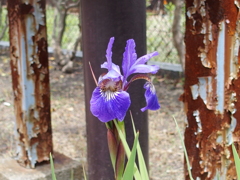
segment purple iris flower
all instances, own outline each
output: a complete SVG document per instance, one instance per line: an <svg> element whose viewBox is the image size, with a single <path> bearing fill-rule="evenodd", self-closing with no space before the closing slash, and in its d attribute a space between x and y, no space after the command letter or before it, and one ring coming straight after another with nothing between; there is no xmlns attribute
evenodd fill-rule
<svg viewBox="0 0 240 180"><path fill-rule="evenodd" d="M110 121L114 119L123 120L129 107L131 103L130 97L127 91L128 88L131 83L132 82L138 79L145 79L146 81L144 87L146 90L145 92L146 106L140 109L144 111L148 109L152 110L156 110L160 108L157 97L155 89L147 73L155 74L159 69L159 67L155 65L146 65L145 63L152 57L158 55L158 52L154 52L143 56L137 59L137 55L135 49L135 43L133 39L128 39L123 56L122 69L123 74L122 75L119 66L112 62L112 48L114 40L114 37L111 37L106 52L106 57L107 61L102 64L100 68L105 68L109 71L107 73L100 76L98 82L98 86L94 90L90 102L90 109L93 115L97 117L100 121L105 122ZM133 74L136 74L131 78L128 82L128 77Z"/></svg>

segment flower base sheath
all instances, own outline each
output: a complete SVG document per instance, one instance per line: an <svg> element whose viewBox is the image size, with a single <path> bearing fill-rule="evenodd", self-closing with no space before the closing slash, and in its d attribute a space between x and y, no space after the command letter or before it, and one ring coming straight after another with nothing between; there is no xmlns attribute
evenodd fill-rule
<svg viewBox="0 0 240 180"><path fill-rule="evenodd" d="M123 120L129 107L131 103L130 96L127 90L130 84L134 81L140 79L145 79L146 81L144 87L146 90L145 92L146 106L140 109L144 111L148 109L152 110L156 110L160 108L156 94L155 88L147 74L155 74L160 68L156 65L150 65L144 64L152 57L158 55L158 53L154 52L143 56L137 59L137 56L135 48L135 43L133 39L128 40L123 54L122 69L123 74L122 75L119 66L112 62L112 48L114 40L114 37L111 37L106 52L106 57L107 61L102 64L100 68L107 68L108 72L100 76L98 82L98 86L94 90L90 102L90 109L93 115L97 117L100 121L104 122L108 122L114 119ZM131 78L128 82L128 77L133 74L136 74Z"/></svg>

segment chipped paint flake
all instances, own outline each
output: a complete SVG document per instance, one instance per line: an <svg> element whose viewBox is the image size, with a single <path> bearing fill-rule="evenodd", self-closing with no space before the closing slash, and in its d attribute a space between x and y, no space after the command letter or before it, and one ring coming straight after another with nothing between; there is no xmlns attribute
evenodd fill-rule
<svg viewBox="0 0 240 180"><path fill-rule="evenodd" d="M203 41L204 47L199 47L199 52L198 57L200 57L202 64L204 67L211 68L213 67L213 64L211 63L209 57L208 59L208 55L211 45L213 39L212 34L212 26L209 20L206 20L206 22L203 22L202 27L202 29L200 33L205 35Z"/></svg>
<svg viewBox="0 0 240 180"><path fill-rule="evenodd" d="M236 24L237 24L236 31L234 35L234 37L233 48L231 49L230 68L230 73L229 82L231 82L231 80L236 79L237 79L238 74L240 66L238 63L238 56L240 45L240 40L239 36L240 32L240 21L237 21Z"/></svg>
<svg viewBox="0 0 240 180"><path fill-rule="evenodd" d="M239 0L235 0L234 3L238 8L239 10L240 8L240 1Z"/></svg>
<svg viewBox="0 0 240 180"><path fill-rule="evenodd" d="M213 78L210 76L206 77L198 77L198 84L197 84L190 86L193 99L194 100L195 100L199 97L200 97L210 110L214 109L212 99L213 99L212 96L213 92L212 83Z"/></svg>

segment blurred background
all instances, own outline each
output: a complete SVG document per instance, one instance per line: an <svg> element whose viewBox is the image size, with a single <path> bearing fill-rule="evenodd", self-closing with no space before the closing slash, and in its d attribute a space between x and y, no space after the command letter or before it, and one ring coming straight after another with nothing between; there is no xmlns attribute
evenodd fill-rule
<svg viewBox="0 0 240 180"><path fill-rule="evenodd" d="M183 35L185 26L183 1L165 0L152 0L150 1L146 1L147 43L147 52L159 51L160 56L153 58L153 61L163 62L167 63L182 64L179 49L183 49ZM59 55L62 59L67 57L61 57L59 48L63 49L65 56L72 56L72 51L81 51L81 30L80 3L76 0L47 0L46 15L48 40L50 51L55 53L54 56L59 59ZM1 0L0 11L0 44L2 50L7 48L9 39L8 34L8 26L7 13L6 0ZM82 55L78 53L77 57Z"/></svg>
<svg viewBox="0 0 240 180"><path fill-rule="evenodd" d="M82 55L81 48L81 29L80 2L76 0L47 0L46 13L47 30L50 56L49 57L50 80L51 86L51 109L54 149L74 159L86 164L86 130L84 98L83 68L81 59ZM182 104L179 100L179 96L182 94L183 78L175 77L175 79L165 78L166 74L160 75L157 74L154 78L154 82L161 106L160 111L149 111L149 163L151 180L160 180L183 179L183 149L173 121L172 116L176 118L181 128L184 129L184 113L182 109ZM177 74L181 71L184 64L184 44L183 40L185 29L184 1L179 0L152 0L146 2L147 48L147 52L158 51L160 55L151 59L151 63L155 64L160 63L161 70L166 69L174 70ZM7 9L6 0L0 0L0 88L0 127L2 127L0 133L0 156L14 156L15 147L14 142L14 116L10 66Z"/></svg>

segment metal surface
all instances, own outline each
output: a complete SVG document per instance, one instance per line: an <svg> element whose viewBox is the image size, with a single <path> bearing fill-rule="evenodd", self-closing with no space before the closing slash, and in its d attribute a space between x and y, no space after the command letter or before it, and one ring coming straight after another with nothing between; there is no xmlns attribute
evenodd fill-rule
<svg viewBox="0 0 240 180"><path fill-rule="evenodd" d="M187 118L185 134L185 144L188 152L188 156L192 169L193 178L197 180L204 179L208 180L213 179L221 179L228 180L236 179L236 175L232 153L230 144L235 143L239 145L240 129L240 74L239 70L240 64L240 57L239 36L240 32L239 11L239 1L229 0L186 0L186 32L185 36L186 50L186 65L185 72L186 78L184 92L182 99L184 101ZM187 172L186 173L186 179L189 179Z"/></svg>
<svg viewBox="0 0 240 180"><path fill-rule="evenodd" d="M9 28L10 38L10 54L11 62L12 82L14 98L14 104L16 123L16 138L17 154L16 159L19 164L27 168L34 168L35 164L49 159L49 153L52 152L52 135L50 113L50 100L49 77L48 63L47 40L45 20L45 0L9 0L8 3Z"/></svg>
<svg viewBox="0 0 240 180"><path fill-rule="evenodd" d="M89 179L110 180L114 179L109 154L106 137L107 131L104 123L102 123L92 115L89 109L90 104L89 103L93 90L96 86L92 77L89 66L90 61L97 79L106 70L100 69L100 65L106 60L105 55L106 50L109 39L113 36L116 38L113 46L113 62L119 65L121 65L126 42L128 39L133 38L136 43L136 50L139 57L146 53L146 32L145 1L141 0L123 0L119 1L105 0L100 1L96 0L83 0L81 1L83 44L83 51L85 82L86 117L87 127L88 160L88 169ZM136 128L140 130L140 141L147 164L148 164L148 127L147 114L146 112L142 113L140 109L145 106L145 102L143 84L145 82L134 82L134 83L129 91L131 95L132 106L130 107L136 124ZM126 131L129 142L133 143L133 134L129 112L128 115L125 119L126 125Z"/></svg>

